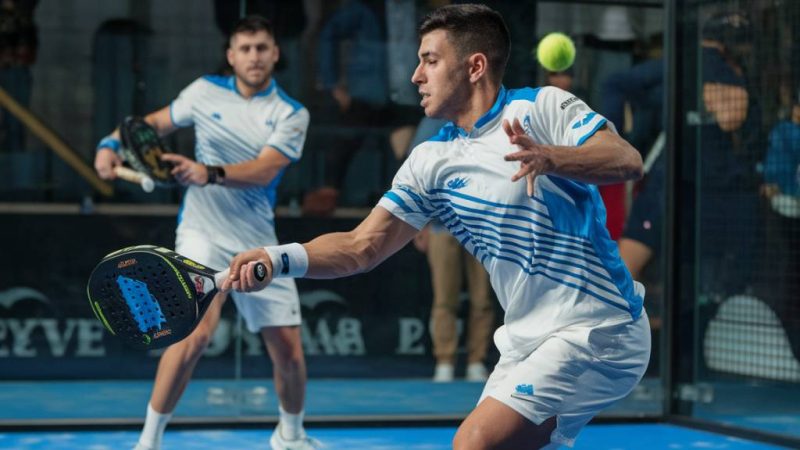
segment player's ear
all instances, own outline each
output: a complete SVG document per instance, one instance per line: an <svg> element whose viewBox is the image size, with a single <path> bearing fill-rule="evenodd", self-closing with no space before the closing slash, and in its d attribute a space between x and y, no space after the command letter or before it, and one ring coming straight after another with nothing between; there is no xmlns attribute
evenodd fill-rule
<svg viewBox="0 0 800 450"><path fill-rule="evenodd" d="M229 65L229 66L233 67L233 62L234 52L233 47L229 46L226 51L226 58Z"/></svg>
<svg viewBox="0 0 800 450"><path fill-rule="evenodd" d="M483 77L487 76L488 66L488 60L485 54L481 53L475 53L470 55L468 59L469 77L471 83L475 83Z"/></svg>

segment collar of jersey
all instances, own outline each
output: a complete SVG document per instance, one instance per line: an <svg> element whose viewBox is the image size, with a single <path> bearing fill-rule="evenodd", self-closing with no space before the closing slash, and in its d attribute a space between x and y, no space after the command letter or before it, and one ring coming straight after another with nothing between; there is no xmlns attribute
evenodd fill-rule
<svg viewBox="0 0 800 450"><path fill-rule="evenodd" d="M272 93L275 88L275 79L271 78L269 83L267 87L262 90L255 93L252 97L262 97L267 96ZM227 86L232 90L239 95L243 97L239 91L236 85L236 79L234 75L228 77Z"/></svg>
<svg viewBox="0 0 800 450"><path fill-rule="evenodd" d="M491 108L476 121L471 134L462 128L456 125L451 121L444 125L443 129L448 135L449 140L455 139L457 136L467 137L471 135L476 136L482 132L481 128L492 122L499 115L506 103L507 91L505 87L501 85L496 101Z"/></svg>

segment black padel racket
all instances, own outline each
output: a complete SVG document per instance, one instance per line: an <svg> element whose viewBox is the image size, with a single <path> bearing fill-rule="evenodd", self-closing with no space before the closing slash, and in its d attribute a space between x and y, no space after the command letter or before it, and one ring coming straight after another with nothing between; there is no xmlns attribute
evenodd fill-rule
<svg viewBox="0 0 800 450"><path fill-rule="evenodd" d="M140 117L130 116L125 118L119 127L121 142L120 152L123 158L133 169L146 175L154 181L157 187L170 187L176 185L176 181L171 172L172 164L161 160L161 155L169 152L162 142L155 129Z"/></svg>
<svg viewBox="0 0 800 450"><path fill-rule="evenodd" d="M218 272L168 249L151 245L140 245L119 250L108 255L94 268L87 285L87 295L94 314L111 333L130 346L140 349L153 349L166 347L187 337L199 323L222 282L228 276L228 269ZM266 272L265 264L259 263L254 266L254 274L259 281L264 279Z"/></svg>

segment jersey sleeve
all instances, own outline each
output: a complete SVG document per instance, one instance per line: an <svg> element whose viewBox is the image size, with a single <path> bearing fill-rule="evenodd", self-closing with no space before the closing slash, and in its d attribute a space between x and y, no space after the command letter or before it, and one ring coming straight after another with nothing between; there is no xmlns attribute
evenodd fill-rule
<svg viewBox="0 0 800 450"><path fill-rule="evenodd" d="M170 105L170 118L174 126L183 128L194 125L193 112L192 107L196 100L203 90L203 78L196 80L181 91L179 95Z"/></svg>
<svg viewBox="0 0 800 450"><path fill-rule="evenodd" d="M417 150L411 154L398 171L392 183L391 189L385 193L377 204L405 222L418 229L422 229L433 217L435 209L428 198L424 184L424 173L419 166L416 156Z"/></svg>
<svg viewBox="0 0 800 450"><path fill-rule="evenodd" d="M543 134L546 142L553 145L570 146L580 146L606 124L611 130L616 132L614 126L601 115L592 110L586 103L569 92L553 87L544 87L541 91L537 99L533 104L535 110L533 116L538 123L537 131Z"/></svg>
<svg viewBox="0 0 800 450"><path fill-rule="evenodd" d="M300 159L305 140L310 119L309 111L303 107L294 110L284 118L278 121L275 131L271 134L266 145L275 149L294 162Z"/></svg>

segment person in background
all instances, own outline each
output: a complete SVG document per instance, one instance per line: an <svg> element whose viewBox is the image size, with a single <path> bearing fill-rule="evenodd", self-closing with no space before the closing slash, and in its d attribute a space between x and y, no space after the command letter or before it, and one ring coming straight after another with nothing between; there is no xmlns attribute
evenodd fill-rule
<svg viewBox="0 0 800 450"><path fill-rule="evenodd" d="M414 239L415 246L420 252L426 253L431 273L431 280L433 291L433 303L430 321L430 327L434 356L436 360L433 382L449 382L454 380L455 367L459 337L457 322L462 284L465 274L467 279L469 299L469 317L466 329L467 366L464 377L468 381L486 381L488 374L484 363L491 335L495 328L493 308L488 274L478 260L461 246L459 241L449 233L445 227L438 222L434 222L425 227ZM418 126L410 150L432 137L446 124L447 120L425 117Z"/></svg>

